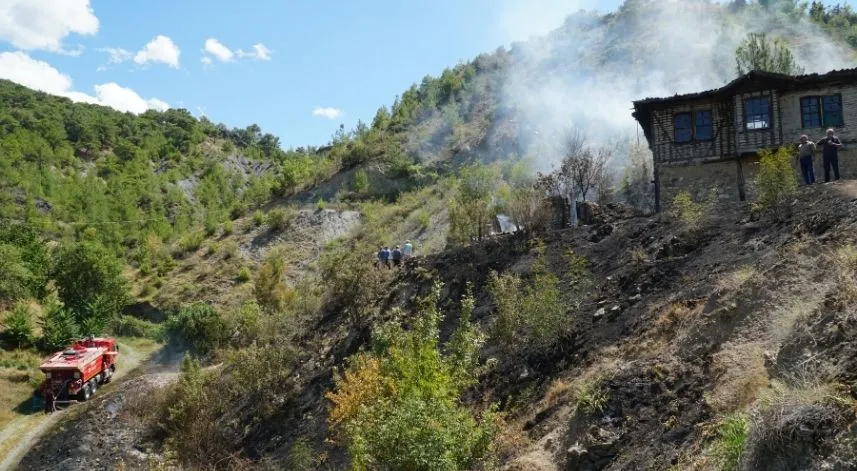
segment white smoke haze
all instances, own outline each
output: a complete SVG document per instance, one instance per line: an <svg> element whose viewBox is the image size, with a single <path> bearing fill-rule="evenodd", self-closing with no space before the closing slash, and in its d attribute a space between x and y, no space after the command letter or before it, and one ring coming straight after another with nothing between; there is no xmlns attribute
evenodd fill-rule
<svg viewBox="0 0 857 471"><path fill-rule="evenodd" d="M571 129L580 128L589 143L615 145L617 136L626 139L638 130L631 113L632 102L638 99L696 92L719 87L737 77L734 51L749 32L766 32L770 36L781 36L789 43L798 63L806 68L806 73L821 73L855 66L852 51L834 43L821 29L804 18L779 11L767 11L756 5L750 5L737 13L730 13L726 6L701 0L628 0L617 11L606 16L591 11L571 13L581 7L592 8L598 5L594 2L564 2L567 17L561 27L539 38L512 45L510 64L503 91L503 107L510 110L520 124L522 142L527 154L536 159L540 171L548 170L560 160L562 136ZM517 25L501 21L501 27L509 28L508 37L521 39L523 35L536 33L558 15L560 1L509 0L504 18L518 18ZM623 167L627 156L615 156L612 167Z"/></svg>

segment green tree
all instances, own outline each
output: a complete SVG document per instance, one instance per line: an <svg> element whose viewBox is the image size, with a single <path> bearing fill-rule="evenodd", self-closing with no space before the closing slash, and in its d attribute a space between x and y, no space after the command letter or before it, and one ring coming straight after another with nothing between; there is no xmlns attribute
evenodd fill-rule
<svg viewBox="0 0 857 471"><path fill-rule="evenodd" d="M167 330L175 340L188 342L199 353L209 353L221 346L226 339L228 334L225 322L220 313L211 305L200 302L196 302L183 307L176 313L169 316L166 323Z"/></svg>
<svg viewBox="0 0 857 471"><path fill-rule="evenodd" d="M460 172L455 194L449 201L450 227L450 238L459 243L465 243L474 237L478 240L482 240L486 234L492 218L496 213L496 208L494 196L499 180L499 173L496 167L477 164L463 168Z"/></svg>
<svg viewBox="0 0 857 471"><path fill-rule="evenodd" d="M790 149L784 146L776 150L763 149L759 150L760 160L760 165L757 178L758 196L758 204L763 208L772 212L776 217L780 217L788 207L789 202L797 190L798 184L797 177L791 163L792 159L792 153Z"/></svg>
<svg viewBox="0 0 857 471"><path fill-rule="evenodd" d="M78 323L82 324L85 319L96 315L100 318L118 315L127 302L127 283L122 275L120 262L104 247L97 242L85 241L63 246L55 254L52 276L55 282L59 298L67 308L73 312Z"/></svg>
<svg viewBox="0 0 857 471"><path fill-rule="evenodd" d="M372 352L355 355L350 361L344 377L337 378L335 391L326 395L334 404L329 417L331 424L342 436L352 457L352 464L355 469L377 469L444 470L471 469L485 456L496 429L492 413L488 410L479 421L459 401L464 389L474 383L479 371L474 362L484 339L469 321L473 298L466 297L461 322L444 352L439 343L439 329L442 317L437 307L442 287L437 283L429 296L420 301L419 317L413 322L413 327L406 331L399 322L394 321L380 326L373 335Z"/></svg>
<svg viewBox="0 0 857 471"><path fill-rule="evenodd" d="M23 302L17 302L3 321L3 338L20 349L31 342L33 333L32 324L32 313L28 305Z"/></svg>
<svg viewBox="0 0 857 471"><path fill-rule="evenodd" d="M766 33L749 33L746 39L736 49L737 74L742 75L752 71L761 71L792 75L799 75L804 73L804 69L796 63L791 51L783 39L779 37L768 39Z"/></svg>
<svg viewBox="0 0 857 471"><path fill-rule="evenodd" d="M42 349L50 351L62 349L79 336L79 327L72 312L55 302L53 302L39 321L42 333L39 344Z"/></svg>

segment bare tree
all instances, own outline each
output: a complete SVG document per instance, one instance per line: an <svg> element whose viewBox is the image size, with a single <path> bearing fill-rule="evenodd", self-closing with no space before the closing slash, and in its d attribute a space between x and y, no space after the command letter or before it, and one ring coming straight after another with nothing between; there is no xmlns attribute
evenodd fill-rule
<svg viewBox="0 0 857 471"><path fill-rule="evenodd" d="M575 153L567 153L563 161L561 174L569 178L572 196L580 196L584 202L591 189L592 190L599 186L604 178L606 165L612 154L612 150L606 147L601 147L594 151L588 148L581 149Z"/></svg>

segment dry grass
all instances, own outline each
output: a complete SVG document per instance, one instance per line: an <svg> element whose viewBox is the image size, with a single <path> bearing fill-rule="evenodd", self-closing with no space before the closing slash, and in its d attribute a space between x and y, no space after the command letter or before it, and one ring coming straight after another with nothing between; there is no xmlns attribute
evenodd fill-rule
<svg viewBox="0 0 857 471"><path fill-rule="evenodd" d="M773 314L769 327L769 331L773 340L777 342L782 342L793 332L794 326L808 318L812 312L816 310L821 304L823 299L823 294L820 289L809 295L803 296L790 296L780 302Z"/></svg>
<svg viewBox="0 0 857 471"><path fill-rule="evenodd" d="M722 293L735 293L745 286L755 284L761 279L761 275L756 267L751 265L745 265L721 277L717 283L718 291Z"/></svg>
<svg viewBox="0 0 857 471"><path fill-rule="evenodd" d="M651 358L667 354L675 349L686 335L688 327L698 318L704 307L704 300L682 300L672 302L664 306L657 308L653 314L652 328L634 342L625 343L622 348L623 354L629 358Z"/></svg>
<svg viewBox="0 0 857 471"><path fill-rule="evenodd" d="M758 398L761 391L769 385L769 379L764 358L765 349L763 344L755 342L740 344L724 344L721 350L712 357L712 369L717 378L715 388L706 395L706 401L717 413L728 413L745 408L754 402Z"/></svg>

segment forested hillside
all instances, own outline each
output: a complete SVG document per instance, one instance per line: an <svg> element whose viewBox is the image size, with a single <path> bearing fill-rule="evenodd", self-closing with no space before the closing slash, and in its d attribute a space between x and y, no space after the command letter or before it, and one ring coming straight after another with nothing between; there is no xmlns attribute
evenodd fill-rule
<svg viewBox="0 0 857 471"><path fill-rule="evenodd" d="M679 466L734 469L738 462L722 424L735 424L743 441L751 429L745 413L759 396L760 382L786 379L763 371L761 351L805 345L792 324L747 345L752 322L767 322L748 289L774 303L780 294L804 303L818 303L774 257L805 263L776 229L757 236L744 217L714 217L705 204L690 200L673 215L651 220L651 157L630 115L631 100L718 87L737 76L735 50L751 31L784 38L799 65L809 73L853 66L857 41L857 14L851 8L785 0L735 2L628 0L613 14L577 13L546 36L500 48L423 78L351 130L340 127L326 144L288 150L257 125L232 129L181 109L130 114L37 92L0 80L0 318L3 346L0 379L22 390L38 380L38 356L80 335L101 333L153 339L187 355L176 381L143 383L139 394L119 395L121 413L102 425L118 442L77 458L118 460L136 470L146 460L127 450L147 450L145 459L197 468L464 469L491 467L516 460L520 469L544 469L590 459L592 469ZM549 232L550 196L597 201L608 208L592 229ZM377 269L378 248L400 245L413 240L419 257L398 270ZM834 401L800 404L822 410L830 427L851 423L847 400L822 387ZM809 201L804 209L843 228L855 215L835 209L843 196L830 189L824 211ZM496 214L507 214L519 231L514 237L489 238ZM788 281L781 290L756 267L751 243L766 256L765 269ZM723 374L724 356L753 358L738 364L747 378ZM71 452L58 441L47 441L31 460ZM854 437L836 431L817 440L838 451ZM837 253L843 279L853 276L853 253ZM817 270L829 250L824 243L809 242ZM709 326L707 315L724 321L740 339ZM26 398L9 396L3 409L19 411ZM796 235L815 230L795 221L784 221ZM730 318L735 298L753 305ZM726 246L728 264L717 257ZM729 394L734 384L747 394ZM13 417L0 414L0 426Z"/></svg>

